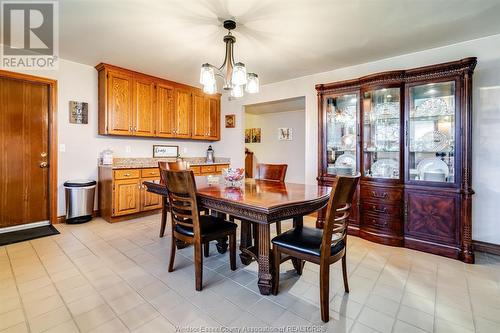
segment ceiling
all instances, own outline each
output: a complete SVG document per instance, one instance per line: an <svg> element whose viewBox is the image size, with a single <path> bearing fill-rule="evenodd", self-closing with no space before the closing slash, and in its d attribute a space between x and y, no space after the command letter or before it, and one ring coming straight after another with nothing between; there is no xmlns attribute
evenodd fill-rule
<svg viewBox="0 0 500 333"><path fill-rule="evenodd" d="M421 50L500 33L500 1L494 0L241 0L60 0L60 56L65 59L94 66L101 61L185 83L198 85L199 66L206 62L219 66L223 59L224 52L222 20L233 16L239 25L236 31L235 60L245 62L249 71L259 74L262 83L270 83Z"/></svg>
<svg viewBox="0 0 500 333"><path fill-rule="evenodd" d="M297 97L295 98L285 99L255 104L245 106L245 112L253 114L262 114L282 112L293 111L305 110L305 97Z"/></svg>

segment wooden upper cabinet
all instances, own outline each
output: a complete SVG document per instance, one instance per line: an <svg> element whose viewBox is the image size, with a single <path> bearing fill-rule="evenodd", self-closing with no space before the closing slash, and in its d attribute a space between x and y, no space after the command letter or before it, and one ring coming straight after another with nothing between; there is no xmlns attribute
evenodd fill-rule
<svg viewBox="0 0 500 333"><path fill-rule="evenodd" d="M134 84L133 101L134 99L133 118L133 127L134 135L139 136L155 136L155 124L156 118L154 104L154 96L155 86L153 81L141 79L135 79Z"/></svg>
<svg viewBox="0 0 500 333"><path fill-rule="evenodd" d="M99 135L120 135L148 137L180 138L187 139L220 140L220 95L209 96L202 93L200 89L128 70L107 64L100 64L95 67L98 71L99 97Z"/></svg>
<svg viewBox="0 0 500 333"><path fill-rule="evenodd" d="M193 128L192 137L198 139L204 139L207 135L207 129L206 125L207 117L207 105L208 99L202 94L194 93L193 96Z"/></svg>
<svg viewBox="0 0 500 333"><path fill-rule="evenodd" d="M220 98L210 96L208 98L206 120L207 135L208 139L215 140L220 140Z"/></svg>
<svg viewBox="0 0 500 333"><path fill-rule="evenodd" d="M202 94L195 94L193 96L193 133L192 138L196 139L213 140L219 140L220 112L219 102L218 98Z"/></svg>
<svg viewBox="0 0 500 333"><path fill-rule="evenodd" d="M157 112L156 129L156 135L160 137L174 137L175 127L175 110L174 91L174 87L162 84L158 84L156 87L156 108Z"/></svg>
<svg viewBox="0 0 500 333"><path fill-rule="evenodd" d="M132 102L132 77L116 72L108 72L107 87L108 99L107 110L108 122L107 131L110 134L125 135L131 135L133 131L132 124L133 111Z"/></svg>
<svg viewBox="0 0 500 333"><path fill-rule="evenodd" d="M175 111L175 127L174 129L175 137L180 138L191 138L191 116L192 110L191 91L181 88L175 88L175 102L176 106Z"/></svg>

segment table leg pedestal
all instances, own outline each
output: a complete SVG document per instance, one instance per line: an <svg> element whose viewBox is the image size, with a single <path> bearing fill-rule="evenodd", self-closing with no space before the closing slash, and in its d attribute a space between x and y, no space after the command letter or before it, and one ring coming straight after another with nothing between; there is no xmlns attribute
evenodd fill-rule
<svg viewBox="0 0 500 333"><path fill-rule="evenodd" d="M268 295L271 293L272 285L271 262L270 251L270 224L257 224L257 228L259 241L257 253L258 255L258 285L261 295Z"/></svg>

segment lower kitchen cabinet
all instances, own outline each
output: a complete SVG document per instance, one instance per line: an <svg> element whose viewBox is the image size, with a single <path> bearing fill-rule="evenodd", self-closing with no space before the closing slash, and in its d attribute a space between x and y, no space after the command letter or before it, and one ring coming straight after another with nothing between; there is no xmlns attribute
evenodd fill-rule
<svg viewBox="0 0 500 333"><path fill-rule="evenodd" d="M146 181L159 181L160 177L159 168L153 168L113 169L113 167L99 166L99 209L101 217L109 222L116 222L154 213L162 208L162 200L161 196L148 192L146 188L143 184ZM221 174L222 170L229 167L229 164L215 164L211 165L195 165L190 167L196 175Z"/></svg>

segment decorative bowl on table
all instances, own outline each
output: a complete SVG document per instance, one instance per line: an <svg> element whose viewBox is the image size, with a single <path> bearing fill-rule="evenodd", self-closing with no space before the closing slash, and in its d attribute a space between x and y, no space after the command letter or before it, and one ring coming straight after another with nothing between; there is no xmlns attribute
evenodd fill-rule
<svg viewBox="0 0 500 333"><path fill-rule="evenodd" d="M222 173L227 185L237 187L241 186L245 175L245 170L242 168L228 168L222 170Z"/></svg>

